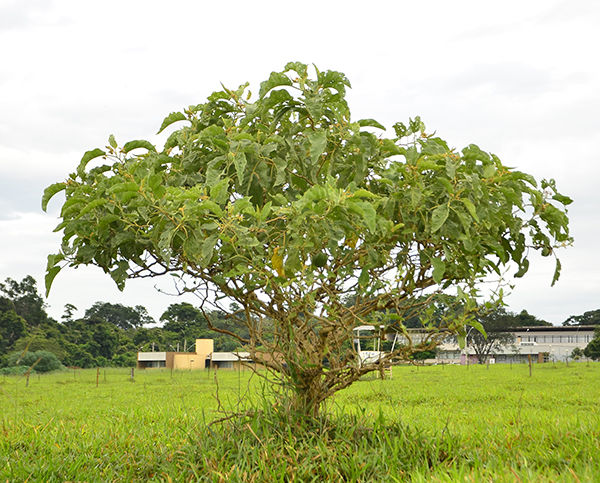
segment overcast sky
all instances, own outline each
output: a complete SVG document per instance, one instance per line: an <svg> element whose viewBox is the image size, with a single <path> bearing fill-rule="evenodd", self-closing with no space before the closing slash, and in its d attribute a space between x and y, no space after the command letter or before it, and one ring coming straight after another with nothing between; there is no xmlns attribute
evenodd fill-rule
<svg viewBox="0 0 600 483"><path fill-rule="evenodd" d="M473 143L498 155L504 163L541 178L555 178L560 190L575 200L569 210L575 245L561 253L563 276L551 289L553 260L535 258L527 276L518 280L508 302L510 311L524 310L558 325L570 315L600 308L599 206L600 154L600 2L589 0L501 1L308 1L299 2L267 1L102 1L0 0L0 280L34 275L42 289L47 254L59 251L60 235L53 233L61 199L54 199L47 214L41 213L40 200L44 186L64 179L75 168L84 151L105 145L111 133L121 144L132 139L151 139L166 114L203 100L222 83L234 87L248 80L256 93L260 81L292 59L344 72L353 84L348 100L354 118L374 118L388 126L418 115L454 148ZM122 294L98 268L64 270L56 279L48 301L50 315L59 319L67 302L83 311L97 300L145 306L156 319L176 298L156 293L154 281L132 281Z"/></svg>

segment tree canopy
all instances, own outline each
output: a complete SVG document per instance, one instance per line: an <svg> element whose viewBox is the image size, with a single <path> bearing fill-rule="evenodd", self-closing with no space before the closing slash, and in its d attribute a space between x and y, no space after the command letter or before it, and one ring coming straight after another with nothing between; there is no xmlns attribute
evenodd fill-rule
<svg viewBox="0 0 600 483"><path fill-rule="evenodd" d="M153 323L154 321L148 314L146 308L142 306L128 307L121 304L115 304L104 302L97 302L85 311L85 318L89 321L98 320L108 322L123 329L127 329L134 328Z"/></svg>
<svg viewBox="0 0 600 483"><path fill-rule="evenodd" d="M595 310L587 311L580 315L573 315L569 317L563 322L562 326L569 326L592 325L600 325L600 308Z"/></svg>
<svg viewBox="0 0 600 483"><path fill-rule="evenodd" d="M121 289L127 279L174 274L183 289L196 292L205 305L219 306L224 299L240 304L236 317L247 325L249 336L241 339L254 359L279 372L290 389L293 408L315 415L324 399L368 372L399 357L407 358L416 350L410 343L375 363L357 366L355 353L349 345L354 327L369 322L373 313L389 309L398 315L393 323L401 329L401 313L415 308L409 300L454 286L462 303L471 308L478 280L515 266L517 278L527 273L532 250L551 257L557 247L570 243L565 205L572 201L558 192L553 180L537 182L533 177L505 166L498 157L471 144L459 152L427 130L418 116L407 124L395 123L390 137L380 123L372 119L352 120L345 96L350 83L342 72L315 70L301 63L288 63L282 72L272 72L254 97L245 84L233 90L224 87L208 97L207 101L166 116L158 132L180 123L161 149L142 139L119 145L112 135L106 148L89 150L67 180L47 187L42 200L44 210L52 196L64 190L66 196L57 230L64 232L60 251L48 258L46 288L63 267L93 264L103 268ZM449 330L464 334L464 320L453 319L432 331L432 338ZM353 306L343 304L349 293L356 297ZM553 284L560 274L560 264L557 259Z"/></svg>

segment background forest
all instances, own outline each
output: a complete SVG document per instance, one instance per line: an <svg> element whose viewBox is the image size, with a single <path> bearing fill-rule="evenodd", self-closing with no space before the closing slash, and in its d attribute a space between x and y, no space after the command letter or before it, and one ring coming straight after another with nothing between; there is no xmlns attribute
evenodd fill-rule
<svg viewBox="0 0 600 483"><path fill-rule="evenodd" d="M27 354L21 365L24 370L43 355L35 370L42 371L56 369L59 365L84 368L113 366L128 367L136 365L136 352L141 351L193 351L195 338L213 338L215 351L231 351L240 348L239 342L233 337L212 331L209 327L207 316L215 327L227 329L243 337L247 337L245 326L237 325L225 312L217 311L204 312L188 303L176 303L169 306L156 322L142 305L130 306L99 301L86 309L82 318L74 318L76 307L70 304L66 305L60 322L48 316L43 297L39 294L35 279L28 275L21 282L8 278L0 284L0 366L7 373L27 348ZM551 324L532 315L524 310L517 314L500 308L480 320L489 332L500 332L508 328ZM600 309L568 317L561 325L600 325ZM407 321L407 326L418 327L418 321ZM238 308L232 305L231 310Z"/></svg>
<svg viewBox="0 0 600 483"><path fill-rule="evenodd" d="M50 352L65 366L81 368L115 366L135 366L137 351L193 351L195 338L214 338L215 351L231 351L239 347L239 343L230 336L219 334L209 329L208 316L216 328L224 327L242 336L246 335L243 327L236 327L235 323L226 318L227 314L218 311L204 312L187 303L171 304L157 321L150 316L145 307L138 305L133 307L99 301L86 309L83 318L74 318L76 307L67 303L60 321L55 320L47 315L44 299L38 292L35 278L28 276L19 282L9 278L0 285L0 367L9 366L27 348L27 353Z"/></svg>

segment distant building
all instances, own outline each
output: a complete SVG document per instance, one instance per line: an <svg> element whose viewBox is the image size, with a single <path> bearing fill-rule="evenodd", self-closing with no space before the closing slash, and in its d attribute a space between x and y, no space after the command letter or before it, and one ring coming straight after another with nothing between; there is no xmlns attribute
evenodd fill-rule
<svg viewBox="0 0 600 483"><path fill-rule="evenodd" d="M137 357L137 366L139 369L154 368L163 368L181 370L187 370L211 368L217 369L221 368L228 369L244 369L250 365L254 364L248 352L214 352L214 341L211 339L196 339L195 346L195 352L138 352Z"/></svg>
<svg viewBox="0 0 600 483"><path fill-rule="evenodd" d="M515 363L527 361L531 358L534 362L565 361L572 353L575 348L584 349L593 338L595 326L531 326L516 328L511 330L515 337L513 343L493 350L489 357L496 363ZM468 356L470 363L477 363L474 349L469 344L468 338L464 349L460 349L455 337L448 339L437 348L437 358L440 362L465 364Z"/></svg>

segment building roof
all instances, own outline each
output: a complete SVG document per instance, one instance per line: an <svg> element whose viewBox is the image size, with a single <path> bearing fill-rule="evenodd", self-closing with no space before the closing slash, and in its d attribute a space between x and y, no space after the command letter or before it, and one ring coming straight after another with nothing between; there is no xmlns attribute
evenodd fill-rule
<svg viewBox="0 0 600 483"><path fill-rule="evenodd" d="M210 357L212 361L216 362L233 361L250 361L250 354L247 352L213 352Z"/></svg>
<svg viewBox="0 0 600 483"><path fill-rule="evenodd" d="M511 332L561 332L570 333L586 331L593 331L598 327L594 325L581 325L579 326L530 326L516 327L509 330Z"/></svg>
<svg viewBox="0 0 600 483"><path fill-rule="evenodd" d="M166 352L138 352L138 361L166 361Z"/></svg>

